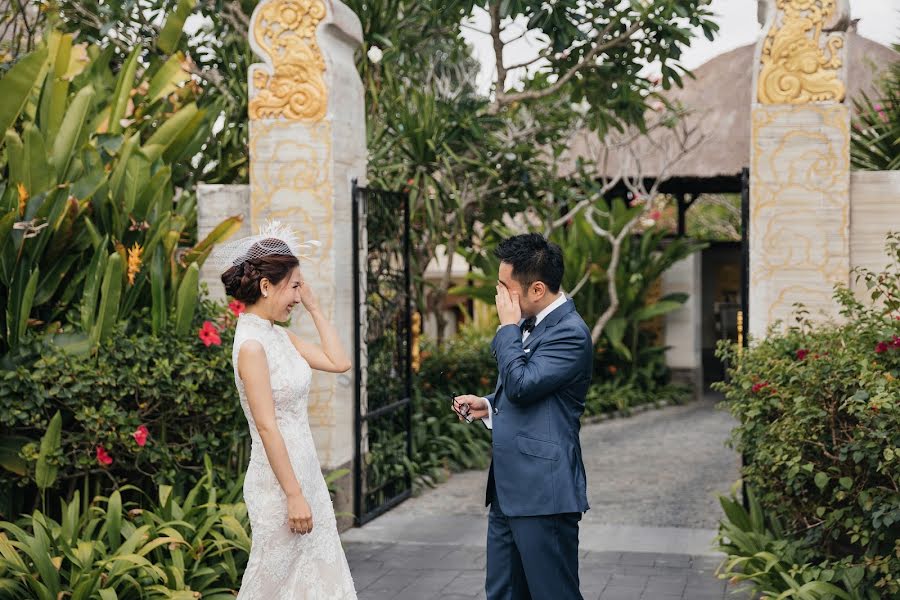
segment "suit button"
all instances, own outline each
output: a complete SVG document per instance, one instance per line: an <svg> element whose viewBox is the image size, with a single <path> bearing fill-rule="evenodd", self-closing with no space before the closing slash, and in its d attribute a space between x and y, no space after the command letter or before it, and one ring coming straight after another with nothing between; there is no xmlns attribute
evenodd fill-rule
<svg viewBox="0 0 900 600"><path fill-rule="evenodd" d="M500 412L499 411L497 407L494 407L493 410L493 414L496 415Z"/></svg>

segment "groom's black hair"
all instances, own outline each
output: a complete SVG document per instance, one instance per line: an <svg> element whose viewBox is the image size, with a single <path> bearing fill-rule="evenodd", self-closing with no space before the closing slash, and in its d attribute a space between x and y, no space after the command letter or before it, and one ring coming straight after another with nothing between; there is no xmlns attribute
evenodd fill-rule
<svg viewBox="0 0 900 600"><path fill-rule="evenodd" d="M502 241L494 251L495 255L502 261L512 266L512 276L526 288L536 281L542 281L549 289L552 294L559 291L564 273L564 264L561 248L556 244L548 241L542 235L535 233L530 233L511 237Z"/></svg>

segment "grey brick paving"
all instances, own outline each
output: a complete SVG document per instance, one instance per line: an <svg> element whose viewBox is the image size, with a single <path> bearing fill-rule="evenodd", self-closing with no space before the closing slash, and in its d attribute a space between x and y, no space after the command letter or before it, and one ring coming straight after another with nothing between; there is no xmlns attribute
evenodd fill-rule
<svg viewBox="0 0 900 600"><path fill-rule="evenodd" d="M479 547L462 547L450 545L398 544L353 542L344 544L360 600L421 600L484 599L484 549ZM581 592L585 600L744 600L752 597L715 576L715 562L709 558L667 554L587 552L582 554L580 565ZM660 571L654 564L665 565L665 572ZM636 567L634 563L651 566Z"/></svg>

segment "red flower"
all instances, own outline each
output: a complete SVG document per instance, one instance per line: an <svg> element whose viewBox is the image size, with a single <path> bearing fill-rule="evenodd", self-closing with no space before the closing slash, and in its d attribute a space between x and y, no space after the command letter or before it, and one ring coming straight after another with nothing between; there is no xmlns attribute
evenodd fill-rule
<svg viewBox="0 0 900 600"><path fill-rule="evenodd" d="M112 464L113 460L106 451L103 446L97 446L96 451L96 458L99 463L105 466Z"/></svg>
<svg viewBox="0 0 900 600"><path fill-rule="evenodd" d="M138 446L143 447L145 446L149 432L145 425L140 425L132 434Z"/></svg>
<svg viewBox="0 0 900 600"><path fill-rule="evenodd" d="M796 353L796 358L801 361L805 359L809 352L807 349L798 349Z"/></svg>
<svg viewBox="0 0 900 600"><path fill-rule="evenodd" d="M891 346L896 349L900 349L900 336L894 335L891 342Z"/></svg>
<svg viewBox="0 0 900 600"><path fill-rule="evenodd" d="M768 386L768 382L761 382L754 384L751 389L753 393L757 393Z"/></svg>
<svg viewBox="0 0 900 600"><path fill-rule="evenodd" d="M879 353L883 353L887 351L889 347L888 342L882 341L881 341L876 344L875 348L875 352L881 354Z"/></svg>
<svg viewBox="0 0 900 600"><path fill-rule="evenodd" d="M205 321L202 328L198 332L199 337L204 344L208 347L211 345L221 345L221 339L215 326L209 321Z"/></svg>
<svg viewBox="0 0 900 600"><path fill-rule="evenodd" d="M246 305L242 302L237 300L233 300L228 306L232 313L236 316L238 316L246 310Z"/></svg>

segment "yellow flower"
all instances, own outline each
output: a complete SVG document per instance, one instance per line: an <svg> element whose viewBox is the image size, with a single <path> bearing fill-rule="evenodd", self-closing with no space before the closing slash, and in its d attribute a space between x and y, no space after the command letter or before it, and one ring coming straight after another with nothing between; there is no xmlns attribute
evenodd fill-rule
<svg viewBox="0 0 900 600"><path fill-rule="evenodd" d="M23 183L17 183L17 187L19 200L18 206L20 218L25 214L26 203L29 197L27 190Z"/></svg>
<svg viewBox="0 0 900 600"><path fill-rule="evenodd" d="M143 251L142 247L136 242L128 252L128 259L127 276L130 285L134 285L134 280L135 276L140 270L142 264L141 255Z"/></svg>

